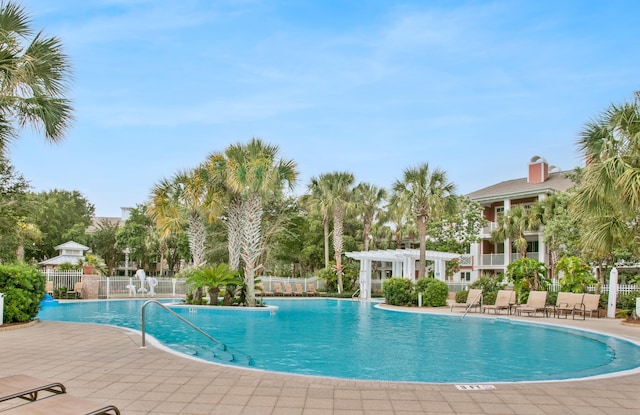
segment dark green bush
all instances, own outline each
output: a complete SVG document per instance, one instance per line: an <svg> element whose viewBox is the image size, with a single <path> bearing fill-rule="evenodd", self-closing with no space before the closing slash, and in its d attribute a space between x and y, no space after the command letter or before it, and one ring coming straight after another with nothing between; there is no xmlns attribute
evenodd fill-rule
<svg viewBox="0 0 640 415"><path fill-rule="evenodd" d="M35 318L39 310L40 302L44 297L45 283L46 277L33 266L21 265L0 265L0 292L4 294L4 314L3 323L27 322Z"/></svg>
<svg viewBox="0 0 640 415"><path fill-rule="evenodd" d="M466 303L468 297L469 291L467 290L463 290L456 292L455 297L456 304L457 303Z"/></svg>
<svg viewBox="0 0 640 415"><path fill-rule="evenodd" d="M448 305L446 301L448 296L448 288L447 284L443 282L438 280L433 279L427 286L426 290L423 294L423 304L427 306L431 306L436 307Z"/></svg>
<svg viewBox="0 0 640 415"><path fill-rule="evenodd" d="M497 296L498 290L504 289L505 285L502 281L503 281L504 277L501 273L496 276L488 275L483 275L477 280L473 282L470 286L470 288L477 289L482 289L483 293L483 304L491 305L495 303Z"/></svg>
<svg viewBox="0 0 640 415"><path fill-rule="evenodd" d="M622 309L628 310L635 309L636 305L636 298L640 296L640 291L636 291L631 293L623 294L619 294L616 299L616 304L617 308ZM608 293L605 297L605 302L608 301ZM601 300L602 302L602 295Z"/></svg>
<svg viewBox="0 0 640 415"><path fill-rule="evenodd" d="M404 306L413 305L415 296L413 282L406 278L398 277L394 277L386 280L383 283L383 293L387 304L392 305Z"/></svg>

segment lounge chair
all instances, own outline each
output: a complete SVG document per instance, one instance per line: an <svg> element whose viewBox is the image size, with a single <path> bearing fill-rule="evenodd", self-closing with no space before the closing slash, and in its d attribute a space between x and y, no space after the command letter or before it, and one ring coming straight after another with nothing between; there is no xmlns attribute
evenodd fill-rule
<svg viewBox="0 0 640 415"><path fill-rule="evenodd" d="M274 295L279 296L283 296L284 294L281 283L277 282L276 281L273 285Z"/></svg>
<svg viewBox="0 0 640 415"><path fill-rule="evenodd" d="M24 399L30 401L35 401L38 397L38 393L44 391L56 394L62 394L66 392L66 388L63 384L56 382L50 382L25 375L14 375L0 378L0 402L16 398Z"/></svg>
<svg viewBox="0 0 640 415"><path fill-rule="evenodd" d="M576 314L582 314L583 320L586 319L586 314L589 313L590 317L593 317L593 313L595 312L597 317L600 318L600 312L599 308L600 302L600 294L584 294L583 298L582 303L573 310L572 317L574 320Z"/></svg>
<svg viewBox="0 0 640 415"><path fill-rule="evenodd" d="M52 414L61 415L121 415L119 409L112 405L103 406L87 399L71 396L65 393L38 400L3 411L2 415L48 415Z"/></svg>
<svg viewBox="0 0 640 415"><path fill-rule="evenodd" d="M558 318L562 315L564 315L566 319L569 313L573 314L575 308L581 306L583 299L583 294L581 293L559 292L555 306L548 306L548 309L553 308L554 317Z"/></svg>
<svg viewBox="0 0 640 415"><path fill-rule="evenodd" d="M68 298L78 298L82 298L82 282L75 282L73 290L68 290L66 294L67 299Z"/></svg>
<svg viewBox="0 0 640 415"><path fill-rule="evenodd" d="M284 293L282 293L286 296L292 296L294 295L291 284L289 283L284 283Z"/></svg>
<svg viewBox="0 0 640 415"><path fill-rule="evenodd" d="M548 292L546 291L530 291L527 303L516 307L516 311L519 316L523 313L527 313L530 317L532 315L535 317L538 311L542 312L543 316L547 316L547 310L546 299Z"/></svg>
<svg viewBox="0 0 640 415"><path fill-rule="evenodd" d="M304 296L305 294L305 292L302 284L298 283L295 284L296 288L295 292L293 294L296 296Z"/></svg>
<svg viewBox="0 0 640 415"><path fill-rule="evenodd" d="M455 308L459 308L461 307L470 310L473 308L477 308L480 312L482 308L482 289L470 289L465 303L455 303L451 304L451 312Z"/></svg>
<svg viewBox="0 0 640 415"><path fill-rule="evenodd" d="M273 296L274 294L274 292L268 291L266 291L263 284L261 283L260 283L256 285L256 291L260 293L260 295L265 296Z"/></svg>
<svg viewBox="0 0 640 415"><path fill-rule="evenodd" d="M502 310L508 310L509 314L511 314L511 309L515 306L516 302L516 292L512 290L499 290L497 294L496 301L494 305L483 305L482 310L483 313L489 310L493 309L495 314L498 314Z"/></svg>

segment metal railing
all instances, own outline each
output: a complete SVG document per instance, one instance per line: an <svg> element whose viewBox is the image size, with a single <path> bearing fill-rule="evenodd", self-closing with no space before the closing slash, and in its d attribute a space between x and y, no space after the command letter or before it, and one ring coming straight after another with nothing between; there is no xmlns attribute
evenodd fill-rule
<svg viewBox="0 0 640 415"><path fill-rule="evenodd" d="M167 312L192 328L220 347L222 351L229 353L232 358L231 361L238 361L234 353L231 352L227 346L204 331L163 304L156 300L148 300L143 305L141 311L142 315L141 318L142 348L146 348L145 309L148 304L156 304ZM251 357L243 353L242 353L247 360L248 365L251 361ZM215 357L216 355L212 349L208 351Z"/></svg>

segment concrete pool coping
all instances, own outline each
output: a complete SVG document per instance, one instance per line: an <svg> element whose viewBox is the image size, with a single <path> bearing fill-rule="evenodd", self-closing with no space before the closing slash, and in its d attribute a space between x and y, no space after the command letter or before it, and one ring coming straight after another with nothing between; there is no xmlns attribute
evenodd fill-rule
<svg viewBox="0 0 640 415"><path fill-rule="evenodd" d="M545 382L497 383L492 390L458 390L454 384L440 384L362 381L301 376L242 369L201 362L170 353L152 344L142 350L140 332L113 327L81 323L40 322L29 327L0 332L0 377L21 373L64 383L70 394L117 406L126 415L153 414L282 414L325 415L497 414L640 414L640 374L634 373L603 378L571 381ZM621 325L621 320L589 318L585 320L560 320L544 317L518 317L501 314L501 318L555 324L609 334L640 343L640 328ZM462 315L460 311L448 312L448 308L416 308L409 311L416 312ZM0 411L17 403L2 402ZM496 318L485 314L482 318Z"/></svg>

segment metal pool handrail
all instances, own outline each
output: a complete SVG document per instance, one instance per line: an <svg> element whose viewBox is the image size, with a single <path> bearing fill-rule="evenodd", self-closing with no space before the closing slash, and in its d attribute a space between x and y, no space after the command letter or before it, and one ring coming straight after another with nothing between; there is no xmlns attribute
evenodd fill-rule
<svg viewBox="0 0 640 415"><path fill-rule="evenodd" d="M214 342L222 347L223 351L227 351L227 346L205 332L167 307L158 301L156 300L148 300L143 304L142 309L142 321L141 325L142 337L142 347L146 347L145 338L145 307L149 304L153 303L156 304L183 322Z"/></svg>

